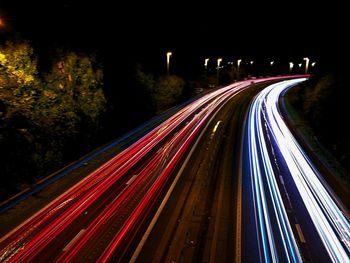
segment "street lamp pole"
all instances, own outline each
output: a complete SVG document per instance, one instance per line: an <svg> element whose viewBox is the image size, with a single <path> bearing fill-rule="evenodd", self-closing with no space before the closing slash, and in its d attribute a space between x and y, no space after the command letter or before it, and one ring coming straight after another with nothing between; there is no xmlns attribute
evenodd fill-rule
<svg viewBox="0 0 350 263"><path fill-rule="evenodd" d="M240 65L242 61L242 59L238 59L237 62L237 76L239 80L241 76L240 71Z"/></svg>
<svg viewBox="0 0 350 263"><path fill-rule="evenodd" d="M302 59L306 61L305 68L305 74L309 73L308 72L309 60L310 59L306 57Z"/></svg>
<svg viewBox="0 0 350 263"><path fill-rule="evenodd" d="M290 75L293 69L293 65L294 66L293 62L289 62L289 73Z"/></svg>
<svg viewBox="0 0 350 263"><path fill-rule="evenodd" d="M217 85L219 85L219 72L220 64L222 60L222 58L218 58L217 61Z"/></svg>
<svg viewBox="0 0 350 263"><path fill-rule="evenodd" d="M206 58L205 61L204 65L205 67L205 73L207 76L207 69L209 58Z"/></svg>
<svg viewBox="0 0 350 263"><path fill-rule="evenodd" d="M166 56L167 54L167 74L169 75L170 60L170 56L172 55L172 52L167 52Z"/></svg>
<svg viewBox="0 0 350 263"><path fill-rule="evenodd" d="M239 69L242 59L238 59L237 62L237 68Z"/></svg>

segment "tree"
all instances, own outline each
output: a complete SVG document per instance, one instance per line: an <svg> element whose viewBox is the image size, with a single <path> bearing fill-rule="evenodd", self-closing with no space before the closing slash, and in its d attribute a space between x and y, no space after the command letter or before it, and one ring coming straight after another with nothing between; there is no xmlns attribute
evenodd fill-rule
<svg viewBox="0 0 350 263"><path fill-rule="evenodd" d="M50 72L46 74L42 73L44 80L40 80L37 70L37 58L28 42L23 41L18 43L8 42L0 48L0 135L1 161L0 165L5 173L1 184L7 188L0 187L0 195L6 196L9 190L14 189L20 184L33 181L56 170L65 163L82 154L93 137L96 133L99 117L105 109L106 100L103 91L103 74L102 69L96 62L93 56L81 55L72 52L68 53L59 52Z"/></svg>
<svg viewBox="0 0 350 263"><path fill-rule="evenodd" d="M19 114L27 116L31 113L36 97L37 97L40 84L37 74L37 60L33 53L33 49L26 41L15 43L8 41L4 46L0 47L0 100L3 102L4 110L2 117L9 119L15 114Z"/></svg>
<svg viewBox="0 0 350 263"><path fill-rule="evenodd" d="M158 112L159 113L167 109L172 106L174 106L182 94L183 89L185 85L185 83L180 77L172 75L166 75L164 76L160 76L159 78L153 87L152 92L152 96Z"/></svg>
<svg viewBox="0 0 350 263"><path fill-rule="evenodd" d="M316 125L320 124L329 110L329 106L328 104L332 101L329 99L333 98L334 89L335 83L334 76L329 74L323 77L318 81L314 87L305 90L304 110L306 114L310 114L312 120Z"/></svg>
<svg viewBox="0 0 350 263"><path fill-rule="evenodd" d="M87 149L78 144L90 146L91 140L88 139L95 136L98 128L99 121L99 117L106 107L106 101L103 90L103 73L102 68L98 66L93 56L83 55L79 55L73 52L66 53L59 50L57 57L52 66L51 72L45 75L44 80L45 88L36 105L36 109L37 113L34 120L40 127L44 128L45 138L52 138L51 144L55 143L57 147L63 143L62 148L68 141L70 146L75 145L81 149ZM66 154L70 155L71 151L67 149ZM81 143L85 140L84 144Z"/></svg>
<svg viewBox="0 0 350 263"><path fill-rule="evenodd" d="M33 112L36 101L38 97L41 83L37 73L37 60L32 48L28 42L24 41L14 42L8 41L2 46L0 46L0 147L1 151L0 164L2 171L1 185L5 187L0 189L0 196L5 196L15 190L17 183L30 180L29 173L33 171L35 167L30 156L33 151L33 142L35 138L31 129L30 117Z"/></svg>
<svg viewBox="0 0 350 263"><path fill-rule="evenodd" d="M346 74L327 73L326 75L312 79L306 87L304 92L301 97L303 104L303 111L320 142L328 148L349 171L350 167L349 163L350 157L349 149L350 147L350 138L349 140L350 129L346 120L348 109L348 100L350 93L348 88Z"/></svg>
<svg viewBox="0 0 350 263"><path fill-rule="evenodd" d="M60 54L59 58L55 61L51 72L45 76L45 82L47 86L45 97L50 100L54 100L62 106L67 113L71 115L78 114L82 114L89 118L91 122L96 122L99 114L105 110L106 99L105 99L102 87L103 87L103 72L101 68L97 68L95 58L70 52L66 54Z"/></svg>
<svg viewBox="0 0 350 263"><path fill-rule="evenodd" d="M155 81L153 74L148 74L142 71L140 67L137 67L135 76L137 80L145 89L149 91L153 101L153 103L156 109L157 113L160 113L165 110L173 106L178 102L181 97L185 85L185 81L181 78L177 76L173 75L167 75L161 76Z"/></svg>

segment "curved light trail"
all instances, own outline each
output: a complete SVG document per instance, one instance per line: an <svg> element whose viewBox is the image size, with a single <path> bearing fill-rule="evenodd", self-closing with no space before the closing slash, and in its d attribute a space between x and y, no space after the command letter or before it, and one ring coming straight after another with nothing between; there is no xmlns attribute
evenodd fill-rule
<svg viewBox="0 0 350 263"><path fill-rule="evenodd" d="M298 193L293 195L299 197L306 209L311 222L316 230L326 252L332 262L350 262L350 226L349 222L340 209L337 204L318 172L287 127L280 113L278 102L281 93L288 88L305 80L305 78L282 81L272 85L260 92L251 105L246 124L246 146L248 171L250 175L251 187L251 192L253 196L256 230L258 238L260 261L267 262L298 262L302 261L301 253L288 216L282 196L282 190L284 183L283 178L293 183Z"/></svg>
<svg viewBox="0 0 350 263"><path fill-rule="evenodd" d="M0 239L0 262L54 261L61 262L79 261L89 262L122 261L132 243L142 235L141 231L159 203L163 193L169 185L187 153L191 150L201 133L219 109L233 97L249 87L251 80L236 83L207 94L187 105L77 184L45 207L19 226ZM306 211L311 230L317 233L321 250L334 262L350 262L349 257L350 251L349 222L338 207L332 194L285 124L278 109L278 98L285 89L305 80L305 78L282 81L265 89L254 99L248 114L245 130L245 150L246 177L252 198L248 198L252 205L254 222L260 261L269 262L299 262L305 259L297 235L302 230L296 229L291 219L290 205L286 204L286 192L296 189L290 198L301 203ZM257 83L272 80L284 80L284 77L253 80ZM245 217L244 225L248 225L249 217ZM310 237L305 231L305 239L309 241ZM295 204L295 209L301 208ZM255 237L249 236L250 241ZM280 180L285 180L289 185Z"/></svg>
<svg viewBox="0 0 350 263"><path fill-rule="evenodd" d="M0 239L0 261L9 262L50 261L69 262L67 261L102 262L112 259L116 261L122 260L130 245L151 214L157 204L162 192L173 178L174 171L180 166L184 156L188 153L201 131L217 111L234 96L241 92L250 86L251 80L236 83L207 94L187 105L154 129L60 196L19 226ZM255 80L255 82L284 79L280 77Z"/></svg>

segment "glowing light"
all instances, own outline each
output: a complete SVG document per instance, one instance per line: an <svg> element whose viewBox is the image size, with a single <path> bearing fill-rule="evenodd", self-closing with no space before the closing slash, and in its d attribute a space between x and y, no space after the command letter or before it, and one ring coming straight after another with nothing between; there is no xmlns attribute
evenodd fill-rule
<svg viewBox="0 0 350 263"><path fill-rule="evenodd" d="M294 63L293 62L289 62L289 73L291 73L293 69Z"/></svg>
<svg viewBox="0 0 350 263"><path fill-rule="evenodd" d="M235 96L249 88L250 80L235 83L213 91L202 96L183 107L148 133L122 151L31 217L18 227L0 238L0 261L9 262L35 262L40 260L41 253L45 249L46 257L50 257L50 252L55 254L55 262L81 262L81 258L86 259L84 253L93 256L93 252L85 248L97 249L96 245L100 240L108 241L106 247L100 247L96 254L98 263L108 261L115 251L127 250L135 234L142 234L138 230L145 218L149 217L155 209L156 200L165 189L172 177L174 170L181 167L181 162L195 143L200 141L200 135L204 133L217 113ZM283 206L276 206L276 212L282 219L279 229L284 233L289 233L288 224L284 222ZM293 247L293 241L285 234L284 247ZM285 77L255 79L257 83L271 80L285 79ZM113 235L109 236L114 223L109 222L117 222L121 226L117 229L113 229ZM261 200L261 209L267 208L267 200ZM277 201L278 199L278 190L271 190ZM267 225L267 233L271 233L271 228ZM275 184L271 178L271 188ZM88 212L89 216L81 220ZM220 120L215 126L219 127Z"/></svg>
<svg viewBox="0 0 350 263"><path fill-rule="evenodd" d="M220 63L222 62L222 58L218 58L217 61L217 66L220 67Z"/></svg>
<svg viewBox="0 0 350 263"><path fill-rule="evenodd" d="M305 74L309 73L308 72L309 62L310 61L309 58L306 57L302 59L306 61L305 66Z"/></svg>
<svg viewBox="0 0 350 263"><path fill-rule="evenodd" d="M169 74L170 59L170 56L172 56L172 52L167 52L166 56L167 54L167 74Z"/></svg>
<svg viewBox="0 0 350 263"><path fill-rule="evenodd" d="M214 127L212 132L215 133L219 125L222 121L218 121L216 125Z"/></svg>
<svg viewBox="0 0 350 263"><path fill-rule="evenodd" d="M278 105L280 94L289 87L306 79L289 80L272 85L264 89L254 100L250 108L247 127L248 131L248 141L251 177L254 189L254 199L257 209L257 219L259 224L262 252L266 261L274 261L282 256L276 254L276 246L273 234L278 230L282 239L282 243L287 261L297 261L301 260L294 236L284 206L276 179L281 177L272 166L281 158L290 172L288 176L292 179L314 225L327 253L333 262L350 262L349 256L350 250L350 224L339 207L337 200L324 182L320 180L321 176L303 151L297 141L289 130L282 117ZM269 151L267 146L276 147L276 151L281 153L278 158ZM276 218L278 226L271 225L270 217ZM267 187L263 185L267 179ZM267 200L271 200L268 207Z"/></svg>

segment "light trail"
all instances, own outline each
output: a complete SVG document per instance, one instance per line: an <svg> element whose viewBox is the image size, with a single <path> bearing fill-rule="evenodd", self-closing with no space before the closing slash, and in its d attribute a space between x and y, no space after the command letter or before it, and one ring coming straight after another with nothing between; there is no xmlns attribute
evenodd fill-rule
<svg viewBox="0 0 350 263"><path fill-rule="evenodd" d="M289 171L289 175L282 175L291 177L314 226L332 262L350 262L349 256L350 252L350 227L349 222L338 206L331 193L327 190L328 186L324 185L324 181L320 180L321 176L318 172L287 127L280 113L278 102L281 93L288 88L306 80L302 79L287 80L270 86L261 91L251 104L246 126L248 145L250 179L252 183L252 192L254 197L255 213L259 241L261 261L276 262L280 261L291 262L300 262L302 258L286 212L277 180L281 175L278 166L286 165ZM276 239L280 240L278 244Z"/></svg>
<svg viewBox="0 0 350 263"><path fill-rule="evenodd" d="M67 262L72 260L97 261L104 261L109 259L117 253L121 261L125 252L142 225L153 209L164 187L166 187L172 175L196 140L201 130L208 122L213 114L233 97L249 87L251 83L249 80L236 83L207 94L187 105L154 129L113 158L45 207L19 226L0 239L0 261L9 262L24 262L40 260ZM265 78L254 81L257 83L280 78Z"/></svg>

